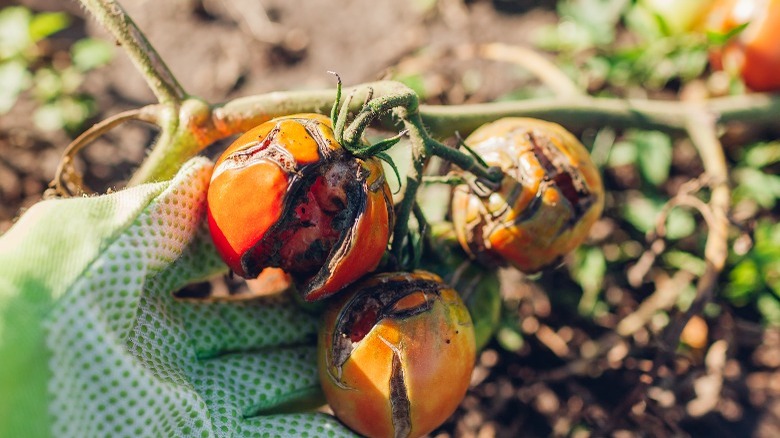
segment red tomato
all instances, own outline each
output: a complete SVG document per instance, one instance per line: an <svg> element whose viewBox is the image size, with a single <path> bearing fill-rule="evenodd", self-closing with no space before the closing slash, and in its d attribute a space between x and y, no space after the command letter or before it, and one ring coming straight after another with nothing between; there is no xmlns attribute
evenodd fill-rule
<svg viewBox="0 0 780 438"><path fill-rule="evenodd" d="M363 160L350 155L334 138L329 118L316 114L300 114L275 119L255 127L236 140L217 161L208 192L208 216L211 235L223 259L238 276L254 279L266 267L278 267L290 274L299 291L307 301L317 300L334 293L377 267L388 243L393 220L392 197L379 160L374 158Z"/></svg>
<svg viewBox="0 0 780 438"><path fill-rule="evenodd" d="M708 16L707 29L714 32L726 33L746 23L747 27L723 46L712 50L711 59L714 68L740 75L749 88L756 91L774 91L780 89L780 0L719 0L713 7Z"/></svg>

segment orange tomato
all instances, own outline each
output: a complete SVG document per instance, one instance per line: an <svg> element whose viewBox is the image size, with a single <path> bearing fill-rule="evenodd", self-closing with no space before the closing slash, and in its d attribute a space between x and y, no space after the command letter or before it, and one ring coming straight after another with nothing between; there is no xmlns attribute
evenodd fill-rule
<svg viewBox="0 0 780 438"><path fill-rule="evenodd" d="M306 300L316 300L334 293L377 267L388 243L393 220L392 197L379 160L372 158L364 160L352 156L336 141L328 118L317 114L298 114L275 119L260 125L242 135L218 159L212 176L207 198L209 227L217 249L226 263L237 275L247 278L256 278L265 267L278 267L290 274L297 288Z"/></svg>
<svg viewBox="0 0 780 438"><path fill-rule="evenodd" d="M774 91L780 89L780 0L718 0L708 15L707 30L720 33L726 33L746 23L746 27L723 46L714 48L711 54L711 62L714 68L723 70L741 76L746 86L755 91Z"/></svg>
<svg viewBox="0 0 780 438"><path fill-rule="evenodd" d="M480 193L475 184L462 184L454 190L452 201L452 220L461 246L474 258L489 266L510 264L525 272L535 272L553 264L584 241L591 227L601 215L604 201L604 190L599 172L583 145L570 133L557 124L529 118L505 118L480 127L465 140L490 166L500 166L505 173L500 189L494 192Z"/></svg>
<svg viewBox="0 0 780 438"><path fill-rule="evenodd" d="M466 393L476 358L474 333L471 318L459 295L436 275L423 271L378 274L353 285L327 308L319 335L318 356L320 380L327 400L337 417L356 432L371 437L419 437L432 431L452 414Z"/></svg>

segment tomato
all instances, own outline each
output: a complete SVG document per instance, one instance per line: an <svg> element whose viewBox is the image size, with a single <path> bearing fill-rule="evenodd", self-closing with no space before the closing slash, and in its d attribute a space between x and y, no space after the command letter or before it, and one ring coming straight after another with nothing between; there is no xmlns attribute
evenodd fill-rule
<svg viewBox="0 0 780 438"><path fill-rule="evenodd" d="M452 414L466 393L476 358L474 331L469 313L457 293L435 275L424 271L377 274L353 285L329 305L325 313L318 345L318 361L321 384L327 400L337 417L356 432L371 437L416 437L428 434Z"/></svg>
<svg viewBox="0 0 780 438"><path fill-rule="evenodd" d="M573 135L557 124L529 118L505 118L480 127L465 140L490 166L499 166L506 173L499 190L485 193L474 183L460 185L454 190L452 200L452 218L460 245L474 258L489 266L510 264L525 272L535 272L554 264L584 241L603 209L604 191L601 178L586 149Z"/></svg>
<svg viewBox="0 0 780 438"><path fill-rule="evenodd" d="M424 257L421 262L423 268L437 274L460 294L471 316L474 328L476 347L477 351L481 351L492 338L498 328L500 320L502 300L501 295L501 286L497 269L489 269L477 263L473 263L460 246L451 223L445 222L432 224L430 231L430 237L437 256L433 257Z"/></svg>
<svg viewBox="0 0 780 438"><path fill-rule="evenodd" d="M393 221L392 197L379 159L358 159L347 152L335 139L329 118L316 114L298 114L275 119L255 127L238 138L217 160L207 197L209 228L217 249L226 263L237 275L247 278L256 278L265 267L278 267L290 274L298 290L307 301L317 300L334 293L377 267L387 246Z"/></svg>
<svg viewBox="0 0 780 438"><path fill-rule="evenodd" d="M741 76L746 86L755 91L774 91L780 89L780 0L718 0L707 17L707 30L719 33L726 33L748 22L747 26L723 46L714 48L710 55L713 67Z"/></svg>

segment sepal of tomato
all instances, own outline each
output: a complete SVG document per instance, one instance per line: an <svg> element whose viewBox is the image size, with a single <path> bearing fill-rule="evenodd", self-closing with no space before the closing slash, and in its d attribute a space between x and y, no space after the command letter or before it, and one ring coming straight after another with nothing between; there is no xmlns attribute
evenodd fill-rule
<svg viewBox="0 0 780 438"><path fill-rule="evenodd" d="M484 194L475 183L459 185L454 191L452 201L452 217L458 239L465 250L474 258L489 266L510 264L525 272L535 272L554 264L584 241L591 227L601 215L604 201L604 190L599 172L583 145L569 132L557 124L530 118L505 118L480 127L465 140L490 166L498 166L506 173L499 189Z"/></svg>
<svg viewBox="0 0 780 438"><path fill-rule="evenodd" d="M208 217L211 234L218 250L229 267L240 277L255 278L265 267L280 267L291 275L299 291L306 300L315 300L331 294L376 268L386 248L393 222L392 198L379 160L374 158L362 160L350 155L335 139L329 118L316 114L298 114L275 119L260 125L242 135L226 150L216 163L208 194Z"/></svg>
<svg viewBox="0 0 780 438"><path fill-rule="evenodd" d="M418 437L430 432L452 414L466 393L476 358L473 328L469 314L459 295L436 275L422 271L387 273L374 275L351 286L327 307L319 335L318 362L321 382L326 398L337 417L356 432L371 437Z"/></svg>

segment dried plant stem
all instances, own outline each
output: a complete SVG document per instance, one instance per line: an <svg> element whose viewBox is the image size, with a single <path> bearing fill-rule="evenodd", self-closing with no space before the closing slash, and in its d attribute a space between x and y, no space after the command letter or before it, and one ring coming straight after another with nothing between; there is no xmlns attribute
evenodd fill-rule
<svg viewBox="0 0 780 438"><path fill-rule="evenodd" d="M730 190L728 184L728 170L724 154L716 132L716 117L702 104L683 104L687 111L683 123L702 160L707 178L710 182L711 192L710 199L706 206L699 205L708 226L708 232L705 247L705 271L698 279L696 287L696 295L691 305L686 311L675 316L664 332L659 349L653 361L653 368L641 377L632 391L611 414L608 421L594 434L598 436L606 435L613 430L619 419L624 417L635 404L646 399L648 387L654 383L661 369L671 363L684 328L692 317L702 312L706 304L710 301L720 273L724 269L727 253L728 214L730 203Z"/></svg>
<svg viewBox="0 0 780 438"><path fill-rule="evenodd" d="M81 177L73 167L73 159L83 148L115 127L128 121L135 120L154 124L158 123L160 107L159 105L150 105L142 108L130 110L114 115L92 126L76 138L67 146L59 163L53 180L50 185L54 192L49 192L46 196L75 196L92 192L81 183Z"/></svg>

